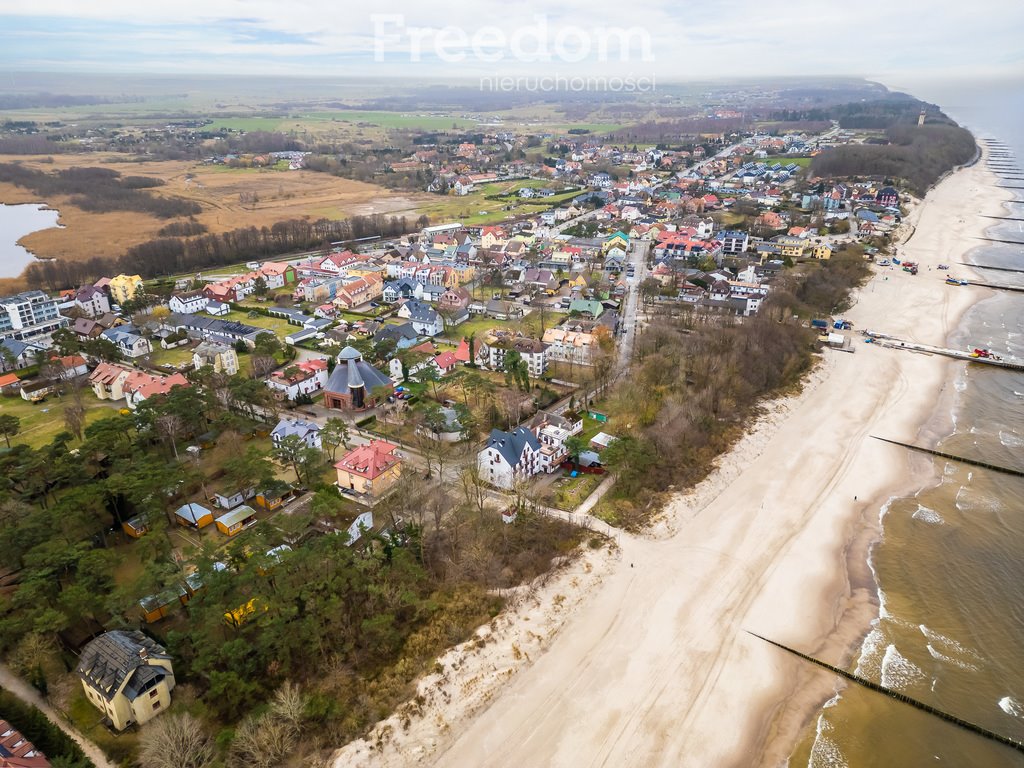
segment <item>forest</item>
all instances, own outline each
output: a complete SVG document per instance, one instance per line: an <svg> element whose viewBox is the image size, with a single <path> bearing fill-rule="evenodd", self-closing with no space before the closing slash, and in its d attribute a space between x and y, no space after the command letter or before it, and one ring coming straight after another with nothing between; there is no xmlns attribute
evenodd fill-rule
<svg viewBox="0 0 1024 768"><path fill-rule="evenodd" d="M634 428L604 450L603 459L617 474L616 484L606 501L606 519L630 529L641 529L674 488L691 487L713 470L714 462L745 430L763 399L798 387L801 377L813 366L816 334L806 326L808 318L844 309L851 289L868 277L868 266L859 251L841 252L825 263L807 263L778 282L756 316L741 319L680 309L671 314L664 313L636 339L635 358L629 377L621 381L606 398L608 412L632 423Z"/></svg>
<svg viewBox="0 0 1024 768"><path fill-rule="evenodd" d="M860 144L835 147L815 157L811 167L814 174L827 177L847 177L862 176L904 179L917 195L923 195L942 175L958 165L968 163L976 154L976 144L971 132L956 125L926 123L923 127L915 124L893 124L886 129L886 144Z"/></svg>
<svg viewBox="0 0 1024 768"><path fill-rule="evenodd" d="M575 552L585 532L532 512L522 496L513 501L521 513L513 525L503 523L472 470L453 483L409 469L396 491L373 509L382 533L364 535L354 547L343 534L355 513L331 484L330 458L347 440L342 429L330 451L259 448L251 439L258 409L272 407L267 388L256 379L192 372L192 385L146 401L133 413L119 413L60 435L38 450L19 444L0 455L0 650L12 667L73 712L82 696L72 673L76 661L61 639L88 626L143 628L173 654L177 682L173 710L142 730L141 737L98 740L117 762L141 759L142 768L163 768L154 740L190 734L188 744L210 759L189 766L314 766L324 750L348 741L409 698L413 681L443 650L463 640L503 607L502 590L530 581ZM172 511L188 500L204 500L211 485L273 487L292 464L309 493L303 507L264 516L256 526L231 540L214 531L196 546L183 546ZM143 624L137 603L142 597L176 592L190 570L201 583L186 607L155 624ZM180 447L211 431L219 437L195 462ZM137 540L125 536L120 524L142 514L150 531ZM77 394L69 387L56 407L73 408Z"/></svg>

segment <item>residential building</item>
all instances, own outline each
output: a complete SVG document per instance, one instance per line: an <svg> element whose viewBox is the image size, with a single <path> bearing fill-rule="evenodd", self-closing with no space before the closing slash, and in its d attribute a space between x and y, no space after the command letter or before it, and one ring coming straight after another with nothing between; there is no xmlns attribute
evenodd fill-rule
<svg viewBox="0 0 1024 768"><path fill-rule="evenodd" d="M348 491L378 499L384 495L394 486L401 474L402 461L397 452L398 446L381 440L371 440L370 442L352 449L335 464L338 479L337 484L340 490Z"/></svg>
<svg viewBox="0 0 1024 768"><path fill-rule="evenodd" d="M76 293L74 303L80 310L90 317L94 318L99 317L110 311L110 303L106 293L92 285L87 285L80 288Z"/></svg>
<svg viewBox="0 0 1024 768"><path fill-rule="evenodd" d="M147 355L152 352L150 341L139 333L133 326L127 325L108 329L102 332L101 336L114 343L118 351L122 356L130 359Z"/></svg>
<svg viewBox="0 0 1024 768"><path fill-rule="evenodd" d="M395 315L410 321L417 333L429 336L435 336L444 332L444 321L440 314L432 307L422 302L411 300L404 302Z"/></svg>
<svg viewBox="0 0 1024 768"><path fill-rule="evenodd" d="M178 508L175 512L175 518L179 524L199 529L201 529L214 522L213 512L200 504L194 503L188 503Z"/></svg>
<svg viewBox="0 0 1024 768"><path fill-rule="evenodd" d="M141 402L150 397L168 393L175 386L190 386L189 382L180 372L169 376L155 375L117 364L101 362L88 378L97 399L118 401L124 398L129 407L133 409Z"/></svg>
<svg viewBox="0 0 1024 768"><path fill-rule="evenodd" d="M717 239L721 244L723 253L729 255L737 255L746 252L749 244L749 235L745 232L730 230L724 230L718 233Z"/></svg>
<svg viewBox="0 0 1024 768"><path fill-rule="evenodd" d="M138 275L132 275L120 274L110 279L107 287L111 297L115 303L122 304L135 298L139 289L143 286L142 278Z"/></svg>
<svg viewBox="0 0 1024 768"><path fill-rule="evenodd" d="M104 714L104 721L116 730L121 731L134 724L142 725L169 708L175 681L171 658L161 646L141 632L116 630L107 632L88 643L83 650L76 670L89 701Z"/></svg>
<svg viewBox="0 0 1024 768"><path fill-rule="evenodd" d="M597 341L592 333L580 332L574 332L557 327L547 329L542 339L543 343L547 345L546 352L547 360L587 366L592 365L594 352L597 347Z"/></svg>
<svg viewBox="0 0 1024 768"><path fill-rule="evenodd" d="M310 395L324 388L328 380L328 362L323 359L312 359L290 364L282 369L273 372L266 382L268 387L280 391L290 400L294 400L301 394Z"/></svg>
<svg viewBox="0 0 1024 768"><path fill-rule="evenodd" d="M297 436L306 447L322 450L322 442L320 432L320 426L314 422L296 418L281 418L271 433L272 444L278 448L284 439L291 436Z"/></svg>
<svg viewBox="0 0 1024 768"><path fill-rule="evenodd" d="M391 379L363 360L360 352L348 345L339 353L338 362L325 387L324 402L325 407L341 410L360 411L375 407L381 395L391 395L394 386Z"/></svg>
<svg viewBox="0 0 1024 768"><path fill-rule="evenodd" d="M505 359L508 352L512 350L516 351L527 365L529 376L533 378L540 378L547 370L546 346L539 340L513 334L507 331L491 330L486 334L477 351L477 364L482 367L501 372L505 369Z"/></svg>
<svg viewBox="0 0 1024 768"><path fill-rule="evenodd" d="M32 290L0 298L0 339L13 339L21 341L36 341L48 347L48 338L56 329L69 326L70 320L59 313L59 301L38 290Z"/></svg>
<svg viewBox="0 0 1024 768"><path fill-rule="evenodd" d="M237 354L232 346L222 343L206 341L198 345L193 352L193 364L196 371L207 365L211 365L215 373L230 375L238 374L239 366Z"/></svg>
<svg viewBox="0 0 1024 768"><path fill-rule="evenodd" d="M252 526L257 522L257 518L255 510L246 504L236 507L216 518L215 523L220 532L230 537L236 535L246 528Z"/></svg>
<svg viewBox="0 0 1024 768"><path fill-rule="evenodd" d="M529 478L541 471L541 444L533 433L524 427L519 427L510 433L495 429L491 433L487 445L478 454L477 466L481 478L492 485L511 490L516 480Z"/></svg>
<svg viewBox="0 0 1024 768"><path fill-rule="evenodd" d="M0 371L19 370L30 366L42 358L46 348L40 345L21 341L11 338L0 340Z"/></svg>
<svg viewBox="0 0 1024 768"><path fill-rule="evenodd" d="M379 274L372 274L349 279L338 288L334 303L349 309L380 299L383 291L383 281Z"/></svg>
<svg viewBox="0 0 1024 768"><path fill-rule="evenodd" d="M6 720L0 719L0 768L51 768L51 764L43 753L39 750Z"/></svg>
<svg viewBox="0 0 1024 768"><path fill-rule="evenodd" d="M196 314L206 309L209 300L205 294L200 290L173 294L168 302L168 306L171 312L180 313Z"/></svg>

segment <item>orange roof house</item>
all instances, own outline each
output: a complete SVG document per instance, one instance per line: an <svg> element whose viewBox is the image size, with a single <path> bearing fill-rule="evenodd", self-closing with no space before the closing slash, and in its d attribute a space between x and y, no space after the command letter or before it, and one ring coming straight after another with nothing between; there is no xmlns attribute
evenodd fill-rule
<svg viewBox="0 0 1024 768"><path fill-rule="evenodd" d="M397 481L401 473L402 460L397 454L397 446L382 440L372 440L367 444L359 446L350 451L335 464L338 477L337 485L341 490L378 498L385 494Z"/></svg>

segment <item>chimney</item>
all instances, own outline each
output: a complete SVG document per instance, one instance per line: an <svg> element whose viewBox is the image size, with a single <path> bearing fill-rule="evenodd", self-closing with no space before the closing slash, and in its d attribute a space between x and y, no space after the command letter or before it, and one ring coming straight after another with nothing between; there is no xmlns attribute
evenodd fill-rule
<svg viewBox="0 0 1024 768"><path fill-rule="evenodd" d="M143 660L148 660L148 651L145 646L141 646L138 651L139 658Z"/></svg>

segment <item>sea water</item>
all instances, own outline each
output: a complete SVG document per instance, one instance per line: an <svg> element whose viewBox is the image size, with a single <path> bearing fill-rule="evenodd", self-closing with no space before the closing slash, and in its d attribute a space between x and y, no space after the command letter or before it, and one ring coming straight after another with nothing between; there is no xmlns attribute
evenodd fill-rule
<svg viewBox="0 0 1024 768"><path fill-rule="evenodd" d="M942 459L935 459L935 480L912 496L890 500L881 512L881 535L870 551L870 564L878 587L880 610L851 666L861 675L990 730L1024 742L1024 479ZM839 685L837 694L822 707L791 757L790 766L987 766L1024 766L1023 754L859 686ZM954 432L938 442L942 451L1000 465L1024 469L1024 373L964 363L950 364L950 382L955 394L952 414L934 414L934 423L954 423ZM997 88L914 90L915 94L940 103L950 115L982 137L1004 141L1024 169L1024 86L1003 84ZM973 307L950 337L949 347L984 347L1024 359L1024 293L996 292ZM1024 269L1024 246L992 244L973 249L965 261ZM1024 221L993 221L989 237L1024 241ZM991 271L979 273L994 283L1024 285L1024 274ZM1005 205L1007 216L1024 218L1024 201ZM1024 181L1005 181L1005 185L1024 186ZM1024 200L1024 191L1014 191L1017 200Z"/></svg>

